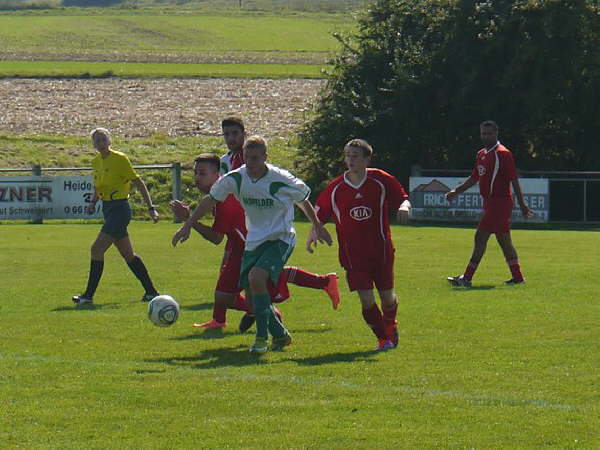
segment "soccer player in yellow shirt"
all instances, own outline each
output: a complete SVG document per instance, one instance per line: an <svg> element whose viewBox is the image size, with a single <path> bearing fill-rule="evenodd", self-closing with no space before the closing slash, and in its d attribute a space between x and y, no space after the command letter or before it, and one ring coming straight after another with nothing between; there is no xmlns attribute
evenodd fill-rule
<svg viewBox="0 0 600 450"><path fill-rule="evenodd" d="M141 283L146 291L141 301L149 301L158 295L145 266L139 255L135 254L128 234L127 227L131 219L131 210L128 199L132 185L139 190L148 208L148 213L154 222L158 221L159 216L144 182L135 171L126 155L110 148L111 140L109 131L104 128L95 128L90 135L94 146L98 152L92 161L95 192L88 211L91 215L95 210L96 202L101 198L104 223L91 248L91 262L87 287L84 293L73 297L72 301L78 305L93 303L93 297L103 272L105 253L111 245L115 245L131 270Z"/></svg>

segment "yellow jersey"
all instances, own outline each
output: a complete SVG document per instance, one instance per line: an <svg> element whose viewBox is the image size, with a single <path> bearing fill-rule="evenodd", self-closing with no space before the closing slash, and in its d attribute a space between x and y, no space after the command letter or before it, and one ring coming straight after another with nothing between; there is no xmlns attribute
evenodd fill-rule
<svg viewBox="0 0 600 450"><path fill-rule="evenodd" d="M131 189L131 181L139 177L133 168L131 163L125 154L117 151L109 150L109 155L105 158L99 153L92 159L92 164L94 175L94 185L98 194L102 200L119 200L129 198L129 194Z"/></svg>

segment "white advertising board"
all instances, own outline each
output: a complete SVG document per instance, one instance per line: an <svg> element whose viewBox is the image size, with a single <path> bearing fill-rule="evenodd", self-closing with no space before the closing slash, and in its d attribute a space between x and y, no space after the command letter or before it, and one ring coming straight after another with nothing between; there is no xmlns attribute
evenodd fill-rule
<svg viewBox="0 0 600 450"><path fill-rule="evenodd" d="M91 215L86 213L86 208L90 205L94 190L91 176L51 176L47 175L35 176L22 176L0 177L0 220L66 219L101 218L101 201L96 206L96 212Z"/></svg>
<svg viewBox="0 0 600 450"><path fill-rule="evenodd" d="M482 214L483 200L479 193L479 186L475 185L455 198L451 203L445 199L445 194L465 181L466 177L410 177L409 187L410 191L410 199L412 206L412 216L416 219L447 221L479 221ZM534 218L528 219L523 218L515 196L513 194L514 204L512 218L512 222L547 222L549 217L549 185L547 179L529 178L520 178L519 182L526 202L534 214Z"/></svg>

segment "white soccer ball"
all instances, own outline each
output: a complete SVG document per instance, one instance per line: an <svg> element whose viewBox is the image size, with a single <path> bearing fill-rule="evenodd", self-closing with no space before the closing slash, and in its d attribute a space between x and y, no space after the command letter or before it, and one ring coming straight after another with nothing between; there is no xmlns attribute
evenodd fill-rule
<svg viewBox="0 0 600 450"><path fill-rule="evenodd" d="M177 321L179 314L179 305L170 295L159 295L150 301L148 307L148 317L152 323L160 327L166 327L171 325Z"/></svg>

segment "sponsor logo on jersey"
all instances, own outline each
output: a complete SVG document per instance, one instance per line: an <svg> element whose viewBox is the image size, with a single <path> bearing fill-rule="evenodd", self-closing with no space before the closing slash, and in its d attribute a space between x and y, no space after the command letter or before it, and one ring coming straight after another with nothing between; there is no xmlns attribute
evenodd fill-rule
<svg viewBox="0 0 600 450"><path fill-rule="evenodd" d="M365 206L358 206L353 208L350 211L350 216L355 220L359 221L363 221L369 219L372 215L372 209Z"/></svg>
<svg viewBox="0 0 600 450"><path fill-rule="evenodd" d="M478 165L477 168L479 175L480 176L481 176L485 175L486 171L485 167L481 165Z"/></svg>
<svg viewBox="0 0 600 450"><path fill-rule="evenodd" d="M273 207L275 201L271 198L243 198L243 201L245 205L263 208L268 208Z"/></svg>
<svg viewBox="0 0 600 450"><path fill-rule="evenodd" d="M360 194L360 193L360 192L356 194L355 199L360 199L364 197Z"/></svg>

